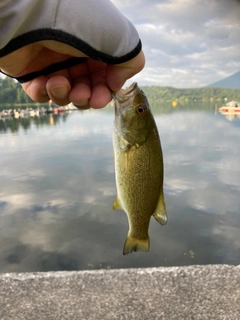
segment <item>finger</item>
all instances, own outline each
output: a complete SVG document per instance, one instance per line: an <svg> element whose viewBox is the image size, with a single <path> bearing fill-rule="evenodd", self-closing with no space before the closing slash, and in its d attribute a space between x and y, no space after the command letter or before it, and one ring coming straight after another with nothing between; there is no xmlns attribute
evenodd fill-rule
<svg viewBox="0 0 240 320"><path fill-rule="evenodd" d="M89 102L91 95L91 88L92 84L88 66L87 62L76 66L69 68L69 72L70 76L73 80L72 90L71 91L69 95L69 98L72 103L78 108L83 110L86 109L90 108Z"/></svg>
<svg viewBox="0 0 240 320"><path fill-rule="evenodd" d="M59 75L52 75L48 80L46 84L46 89L48 93L48 95L53 102L59 105L65 105L69 103L70 102L69 98L69 94L71 90L71 85L69 81L65 76Z"/></svg>
<svg viewBox="0 0 240 320"><path fill-rule="evenodd" d="M123 86L126 81L139 72L143 69L145 62L145 58L143 52L141 51L136 57L124 63L117 65L107 65L106 70L106 78L107 84L112 91L118 91Z"/></svg>
<svg viewBox="0 0 240 320"><path fill-rule="evenodd" d="M105 107L111 100L112 99L112 95L111 92L105 83L96 83L92 88L92 94L89 103L91 107L97 109Z"/></svg>
<svg viewBox="0 0 240 320"><path fill-rule="evenodd" d="M98 61L89 60L89 68L91 76L92 82L92 92L91 97L89 103L91 107L97 109L105 107L111 100L112 98L111 92L109 88L106 83L106 64Z"/></svg>
<svg viewBox="0 0 240 320"><path fill-rule="evenodd" d="M49 98L48 93L46 89L46 84L48 80L46 77L42 76L30 81L23 84L22 83L22 88L31 99L37 102L42 103L49 101Z"/></svg>
<svg viewBox="0 0 240 320"><path fill-rule="evenodd" d="M77 108L82 109L86 109L90 108L89 102L91 95L91 91L90 86L84 83L77 83L72 89L69 95L69 99Z"/></svg>

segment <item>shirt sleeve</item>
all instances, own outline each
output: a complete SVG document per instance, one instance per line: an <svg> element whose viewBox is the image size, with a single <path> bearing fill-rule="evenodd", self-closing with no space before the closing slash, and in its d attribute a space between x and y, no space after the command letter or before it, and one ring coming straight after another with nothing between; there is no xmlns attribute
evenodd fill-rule
<svg viewBox="0 0 240 320"><path fill-rule="evenodd" d="M135 57L141 50L141 42L135 28L131 22L119 12L115 6L108 0L16 0L0 0L0 57L3 57L14 51L34 42L44 40L55 40L69 45L83 52L91 58L97 60L110 64L117 64L125 62Z"/></svg>

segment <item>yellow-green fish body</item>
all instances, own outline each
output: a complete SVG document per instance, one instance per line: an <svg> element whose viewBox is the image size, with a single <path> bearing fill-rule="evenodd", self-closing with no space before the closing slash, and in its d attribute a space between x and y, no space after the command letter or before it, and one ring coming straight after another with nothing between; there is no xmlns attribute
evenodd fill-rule
<svg viewBox="0 0 240 320"><path fill-rule="evenodd" d="M158 222L164 225L167 221L166 209L164 200L163 189L163 159L161 146L158 131L146 97L135 82L130 87L124 90L122 89L113 95L115 106L115 118L113 134L113 140L117 193L117 197L112 209L122 209L127 213L129 224L129 232L124 247L123 253L126 254L136 250L149 251L149 242L148 229L151 216L153 215Z"/></svg>

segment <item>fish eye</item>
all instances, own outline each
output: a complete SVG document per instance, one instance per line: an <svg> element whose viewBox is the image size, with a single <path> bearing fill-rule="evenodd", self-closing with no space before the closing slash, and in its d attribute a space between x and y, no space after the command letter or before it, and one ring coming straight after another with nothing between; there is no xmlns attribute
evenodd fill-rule
<svg viewBox="0 0 240 320"><path fill-rule="evenodd" d="M137 105L136 108L137 113L140 115L145 115L146 111L146 109L141 105Z"/></svg>

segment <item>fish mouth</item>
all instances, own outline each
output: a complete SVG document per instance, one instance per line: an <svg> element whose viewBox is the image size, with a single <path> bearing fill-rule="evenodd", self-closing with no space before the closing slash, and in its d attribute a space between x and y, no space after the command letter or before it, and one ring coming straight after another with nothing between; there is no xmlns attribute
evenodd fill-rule
<svg viewBox="0 0 240 320"><path fill-rule="evenodd" d="M112 94L114 100L117 100L119 103L123 103L130 99L130 98L134 97L139 90L138 84L135 82L128 87L124 89L120 89L120 90Z"/></svg>
<svg viewBox="0 0 240 320"><path fill-rule="evenodd" d="M135 82L128 87L124 89L120 89L119 91L113 93L112 96L114 101L115 109L115 115L119 117L122 113L125 108L129 107L129 106L134 99L137 93L139 92L140 88L139 88L137 83Z"/></svg>

